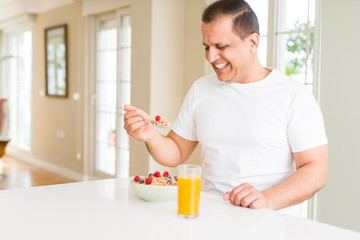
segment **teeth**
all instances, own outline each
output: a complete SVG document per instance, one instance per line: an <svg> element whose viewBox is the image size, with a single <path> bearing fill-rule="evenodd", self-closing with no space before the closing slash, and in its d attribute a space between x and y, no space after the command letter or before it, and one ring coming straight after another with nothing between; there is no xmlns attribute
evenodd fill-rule
<svg viewBox="0 0 360 240"><path fill-rule="evenodd" d="M228 63L222 63L220 64L215 64L215 66L217 69L221 69L225 67Z"/></svg>

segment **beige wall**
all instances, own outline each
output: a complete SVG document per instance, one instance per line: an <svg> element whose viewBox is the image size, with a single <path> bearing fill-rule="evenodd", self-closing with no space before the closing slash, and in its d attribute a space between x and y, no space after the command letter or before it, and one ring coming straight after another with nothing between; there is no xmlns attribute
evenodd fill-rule
<svg viewBox="0 0 360 240"><path fill-rule="evenodd" d="M152 0L152 9L151 53L151 67L150 108L150 116L161 115L163 119L173 122L175 119L180 108L184 94L184 57L185 47L184 43L185 39L185 10L186 0L171 1L167 0ZM149 172L155 172L156 170L173 172L170 168L164 168L159 165L150 157ZM157 129L161 134L166 135L168 131L161 129Z"/></svg>
<svg viewBox="0 0 360 240"><path fill-rule="evenodd" d="M131 64L132 68L131 73L132 80L131 87L131 104L140 108L147 112L150 112L150 101L151 71L151 15L152 1L133 0L131 5L132 21L132 60ZM133 138L130 138L130 175L144 175L148 173L149 165L149 156L146 149L145 144Z"/></svg>
<svg viewBox="0 0 360 240"><path fill-rule="evenodd" d="M204 64L209 64L205 62L205 55L204 48L202 44L201 27L201 19L202 13L207 4L207 0L200 0L196 1L190 0L186 0L186 11L185 34L185 53L184 76L184 94L188 91L194 81L199 78L205 75L205 68ZM201 165L200 150L200 144L198 146L190 157L187 163L189 163Z"/></svg>
<svg viewBox="0 0 360 240"><path fill-rule="evenodd" d="M360 116L360 81L358 72L360 51L360 29L358 25L360 18L358 11L360 7L360 0L349 0L342 2L335 0L323 0L323 22L321 48L322 55L321 60L321 71L320 104L323 112L329 143L329 177L326 187L318 194L317 203L317 220L342 227L360 231L360 173L360 154L359 150Z"/></svg>
<svg viewBox="0 0 360 240"><path fill-rule="evenodd" d="M32 87L33 91L32 106L32 153L35 158L57 165L76 172L82 173L83 169L83 159L77 159L76 154L82 152L82 134L83 110L82 97L79 101L75 101L71 98L76 91L83 97L82 83L83 63L82 58L83 54L82 47L83 35L81 11L81 5L77 3L36 15L34 26L33 37L33 52L34 56L33 69L33 83ZM55 25L68 24L68 44L69 98L58 98L41 96L40 92L45 90L44 29ZM61 131L65 134L63 139L57 138L56 131Z"/></svg>
<svg viewBox="0 0 360 240"><path fill-rule="evenodd" d="M194 80L204 75L204 56L200 31L201 21L201 14L205 5L205 0L198 1L184 0L171 1L167 0L156 0L148 1L134 0L131 7L132 11L133 36L132 49L132 92L131 100L132 104L143 109L152 116L160 115L169 121L174 121L181 106L183 98ZM167 170L171 172L174 170L158 165L148 154L144 143L130 139L130 175L142 174L143 175L156 170ZM190 158L188 162L200 164L199 147ZM166 135L168 131L160 130L161 134Z"/></svg>

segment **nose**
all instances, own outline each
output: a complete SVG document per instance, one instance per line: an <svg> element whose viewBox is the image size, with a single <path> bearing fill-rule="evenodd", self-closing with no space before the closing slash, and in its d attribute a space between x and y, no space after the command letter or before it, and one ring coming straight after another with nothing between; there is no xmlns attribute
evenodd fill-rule
<svg viewBox="0 0 360 240"><path fill-rule="evenodd" d="M210 47L209 48L206 52L206 59L211 63L218 59L219 57L219 52L216 48Z"/></svg>

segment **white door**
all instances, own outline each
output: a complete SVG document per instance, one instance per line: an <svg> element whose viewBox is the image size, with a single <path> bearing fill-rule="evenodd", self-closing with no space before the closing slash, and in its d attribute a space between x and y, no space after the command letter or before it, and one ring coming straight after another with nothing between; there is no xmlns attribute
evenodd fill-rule
<svg viewBox="0 0 360 240"><path fill-rule="evenodd" d="M131 73L131 18L129 12L124 10L120 10L113 13L103 15L96 17L96 27L95 60L96 58L95 80L93 84L93 103L94 123L92 129L93 133L91 134L94 148L91 155L95 158L93 162L93 174L102 177L117 177L128 176L129 168L129 141L128 136L123 128L123 114L118 107L130 102Z"/></svg>

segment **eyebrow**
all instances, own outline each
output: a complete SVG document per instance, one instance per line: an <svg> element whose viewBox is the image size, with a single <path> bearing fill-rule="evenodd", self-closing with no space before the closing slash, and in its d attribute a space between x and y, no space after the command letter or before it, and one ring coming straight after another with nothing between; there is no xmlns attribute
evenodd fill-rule
<svg viewBox="0 0 360 240"><path fill-rule="evenodd" d="M215 43L217 44L213 44L217 47L222 47L227 45L229 44L219 43ZM209 47L207 44L203 43L202 43L205 47Z"/></svg>

